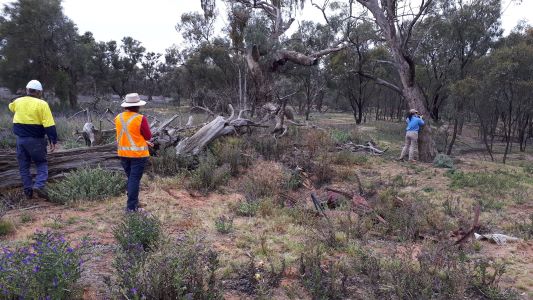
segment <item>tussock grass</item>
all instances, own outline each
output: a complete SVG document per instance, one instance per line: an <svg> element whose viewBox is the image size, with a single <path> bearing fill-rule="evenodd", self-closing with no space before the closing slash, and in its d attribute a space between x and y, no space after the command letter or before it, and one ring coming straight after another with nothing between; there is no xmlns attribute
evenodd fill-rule
<svg viewBox="0 0 533 300"><path fill-rule="evenodd" d="M89 168L88 167L72 171L66 175L65 179L59 181L50 185L48 191L51 201L63 204L68 204L80 201L96 201L119 195L124 191L126 181L123 175L116 172L105 170L99 167L95 168Z"/></svg>

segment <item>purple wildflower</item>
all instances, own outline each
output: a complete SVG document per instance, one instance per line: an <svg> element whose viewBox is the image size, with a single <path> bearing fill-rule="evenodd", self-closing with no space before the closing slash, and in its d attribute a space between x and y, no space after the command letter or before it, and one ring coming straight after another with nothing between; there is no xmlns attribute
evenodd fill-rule
<svg viewBox="0 0 533 300"><path fill-rule="evenodd" d="M36 273L40 270L40 267L39 266L35 266L33 270L35 274Z"/></svg>
<svg viewBox="0 0 533 300"><path fill-rule="evenodd" d="M67 249L67 253L72 253L74 251L73 248L69 247Z"/></svg>
<svg viewBox="0 0 533 300"><path fill-rule="evenodd" d="M137 289L135 288L131 288L131 290L130 290L133 295L136 295L137 293Z"/></svg>
<svg viewBox="0 0 533 300"><path fill-rule="evenodd" d="M57 277L54 277L53 282L53 286L56 287L58 286L58 281Z"/></svg>

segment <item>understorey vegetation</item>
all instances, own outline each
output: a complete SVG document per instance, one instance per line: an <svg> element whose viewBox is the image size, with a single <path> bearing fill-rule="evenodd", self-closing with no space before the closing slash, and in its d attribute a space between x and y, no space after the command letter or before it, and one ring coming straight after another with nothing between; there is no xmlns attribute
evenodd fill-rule
<svg viewBox="0 0 533 300"><path fill-rule="evenodd" d="M1 297L7 299L56 299L79 298L81 294L81 289L77 284L83 270L84 261L90 245L87 240L82 241L78 246L74 246L59 234L49 231L34 233L32 240L29 245L10 248L4 247L0 255L0 275Z"/></svg>

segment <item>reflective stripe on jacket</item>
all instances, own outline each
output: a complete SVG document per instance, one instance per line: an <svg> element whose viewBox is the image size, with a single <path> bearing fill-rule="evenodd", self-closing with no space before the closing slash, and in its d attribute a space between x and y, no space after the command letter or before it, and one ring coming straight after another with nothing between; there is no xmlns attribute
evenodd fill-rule
<svg viewBox="0 0 533 300"><path fill-rule="evenodd" d="M115 117L115 123L117 135L118 152L118 156L123 157L129 157L136 158L149 156L149 152L147 143L141 133L141 125L143 116L135 112L125 111Z"/></svg>

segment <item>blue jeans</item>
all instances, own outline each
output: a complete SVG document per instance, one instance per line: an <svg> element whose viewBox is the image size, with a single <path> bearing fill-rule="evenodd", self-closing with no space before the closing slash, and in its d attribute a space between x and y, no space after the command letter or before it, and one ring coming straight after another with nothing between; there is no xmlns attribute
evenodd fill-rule
<svg viewBox="0 0 533 300"><path fill-rule="evenodd" d="M139 199L138 197L139 193L140 183L144 170L144 168L148 158L147 157L139 158L133 158L121 157L121 163L128 178L127 183L127 211L136 211L138 208Z"/></svg>
<svg viewBox="0 0 533 300"><path fill-rule="evenodd" d="M19 166L19 170L23 185L24 192L27 196L31 196L34 188L39 189L44 188L45 185L48 178L48 169L46 156L47 152L47 142L45 138L21 137L17 137L16 145L17 159ZM35 183L33 183L32 176L30 171L31 163L34 162L36 166L37 174L35 178Z"/></svg>

